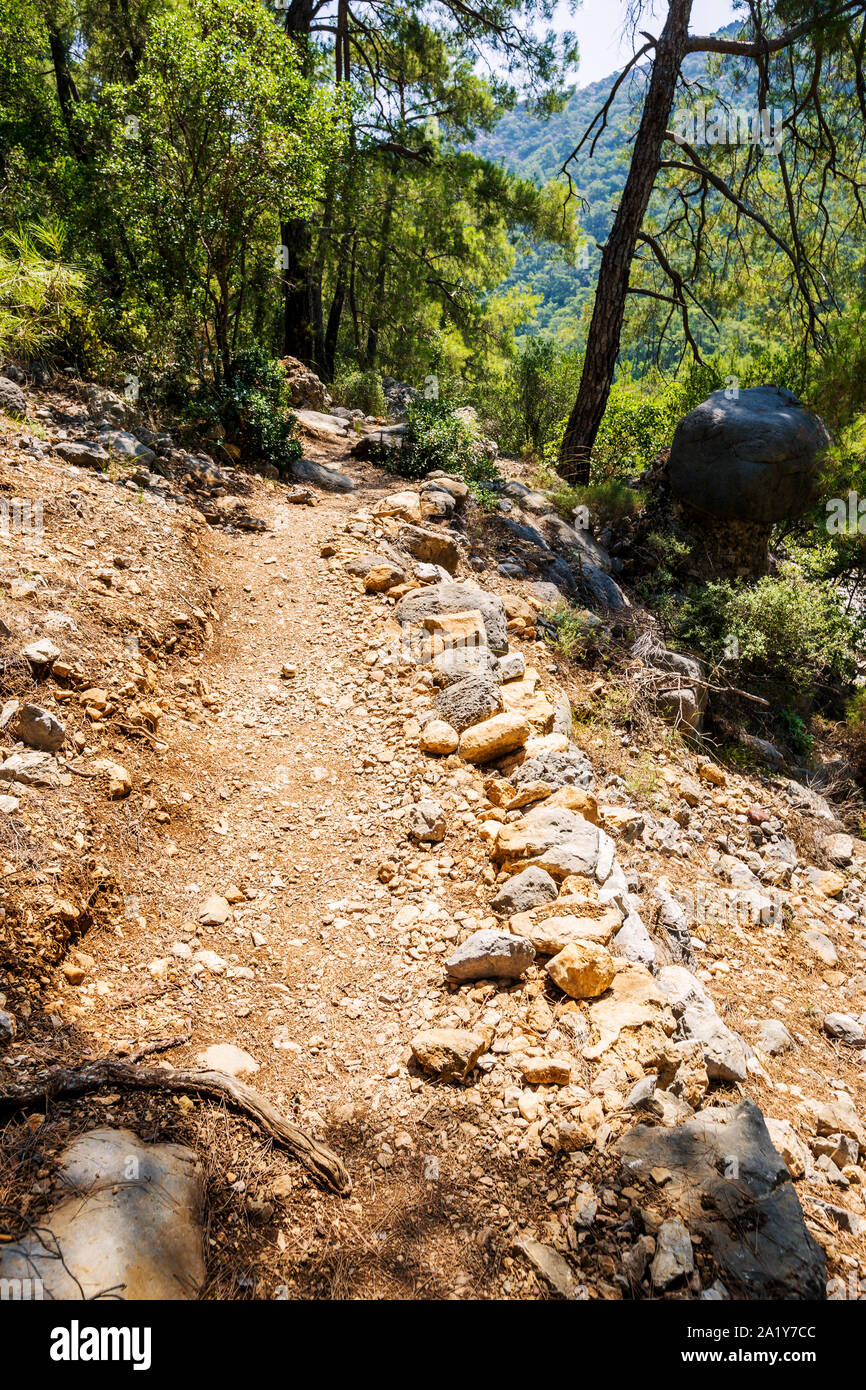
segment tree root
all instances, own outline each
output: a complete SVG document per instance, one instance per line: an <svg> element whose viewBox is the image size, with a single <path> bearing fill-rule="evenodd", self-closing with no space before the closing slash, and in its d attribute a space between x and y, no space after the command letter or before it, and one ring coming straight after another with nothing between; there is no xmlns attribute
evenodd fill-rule
<svg viewBox="0 0 866 1390"><path fill-rule="evenodd" d="M305 1168L335 1192L346 1195L351 1191L351 1179L341 1160L330 1150L302 1129L289 1122L258 1092L222 1071L187 1069L146 1069L126 1060L102 1059L77 1068L57 1066L45 1070L26 1080L0 1088L0 1112L45 1106L46 1102L85 1096L106 1087L133 1090L183 1092L223 1101L251 1120L280 1146L289 1150Z"/></svg>

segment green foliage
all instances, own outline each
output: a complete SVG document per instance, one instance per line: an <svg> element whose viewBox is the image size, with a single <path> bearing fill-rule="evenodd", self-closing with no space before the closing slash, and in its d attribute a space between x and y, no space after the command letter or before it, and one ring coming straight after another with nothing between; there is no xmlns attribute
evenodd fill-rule
<svg viewBox="0 0 866 1390"><path fill-rule="evenodd" d="M332 389L332 395L338 403L349 409L361 409L366 416L383 417L387 412L387 406L379 374L376 370L350 372L338 378Z"/></svg>
<svg viewBox="0 0 866 1390"><path fill-rule="evenodd" d="M475 461L472 433L465 422L455 417L451 409L444 402L419 398L409 403L403 446L393 465L404 478L420 479L437 470L464 477L473 468Z"/></svg>
<svg viewBox="0 0 866 1390"><path fill-rule="evenodd" d="M565 659L579 661L584 659L595 640L595 629L598 625L584 609L577 608L564 600L544 612L545 625L542 629L544 641Z"/></svg>
<svg viewBox="0 0 866 1390"><path fill-rule="evenodd" d="M243 456L269 464L282 471L303 454L302 448L295 435L296 421L291 412L289 391L284 372L279 362L270 358L262 348L256 347L243 352L233 362L230 380L220 384L213 397L215 411L229 432L240 440Z"/></svg>
<svg viewBox="0 0 866 1390"><path fill-rule="evenodd" d="M813 748L814 740L808 729L806 722L797 712L783 705L778 712L778 719L785 732L786 738L793 751L804 756L808 756Z"/></svg>
<svg viewBox="0 0 866 1390"><path fill-rule="evenodd" d="M386 465L402 476L415 479L424 478L434 471L442 471L464 479L477 503L483 510L494 510L498 503L500 475L493 460L487 457L481 445L480 432L472 429L465 419L459 418L445 401L418 398L409 403L407 421L402 450Z"/></svg>
<svg viewBox="0 0 866 1390"><path fill-rule="evenodd" d="M6 356L28 358L59 345L69 330L73 318L82 312L86 281L84 273L64 260L65 228L57 221L33 223L7 234L0 250L0 353Z"/></svg>
<svg viewBox="0 0 866 1390"><path fill-rule="evenodd" d="M344 139L340 107L303 77L297 49L257 0L188 0L184 7L159 14L151 23L144 66L133 84L113 83L106 90L98 113L109 145L103 163L105 180L138 263L174 302L192 362L202 378L226 376L242 339L249 284L271 273L272 293L279 289L274 256L279 240L279 216L306 216L322 189L326 166L339 153Z"/></svg>
<svg viewBox="0 0 866 1390"><path fill-rule="evenodd" d="M729 581L710 583L692 592L676 619L676 637L689 644L713 665L725 664L725 669L739 667L746 678L760 678L779 688L791 690L811 701L829 680L850 683L856 672L856 658L862 647L863 633L842 610L839 595L830 585L806 578L801 571L786 565L778 577L765 576L749 587L736 585Z"/></svg>

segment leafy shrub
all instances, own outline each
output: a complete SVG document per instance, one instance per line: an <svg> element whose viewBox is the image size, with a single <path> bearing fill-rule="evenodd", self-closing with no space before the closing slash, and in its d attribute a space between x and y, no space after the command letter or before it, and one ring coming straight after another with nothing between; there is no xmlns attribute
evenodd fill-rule
<svg viewBox="0 0 866 1390"><path fill-rule="evenodd" d="M407 422L402 449L393 461L393 468L406 478L420 479L437 470L466 477L475 464L475 452L472 432L465 422L455 417L450 408L441 401L420 398L410 402L407 412Z"/></svg>
<svg viewBox="0 0 866 1390"><path fill-rule="evenodd" d="M578 608L563 600L551 608L545 610L542 631L544 641L567 660L582 660L597 640L597 625L586 610Z"/></svg>
<svg viewBox="0 0 866 1390"><path fill-rule="evenodd" d="M295 436L296 420L291 412L289 391L283 369L278 361L270 357L262 347L255 346L240 354L233 362L231 382L221 386L215 403L220 417L228 430L239 438L243 450L251 456L275 467L281 472L302 455L303 449Z"/></svg>
<svg viewBox="0 0 866 1390"><path fill-rule="evenodd" d="M486 456L480 442L480 431L474 431L466 421L456 416L450 406L442 401L419 398L409 403L402 451L386 460L386 467L405 478L420 479L435 471L442 471L464 479L478 504L485 510L494 510L498 502L498 485L501 479L494 460Z"/></svg>
<svg viewBox="0 0 866 1390"><path fill-rule="evenodd" d="M352 372L338 379L334 386L332 393L337 403L349 409L359 409L369 416L381 417L387 413L387 405L381 381L377 372L373 370Z"/></svg>
<svg viewBox="0 0 866 1390"><path fill-rule="evenodd" d="M0 354L27 359L60 343L66 335L72 319L83 311L83 298L86 282L84 273L64 261L65 230L59 222L38 222L7 234L0 250Z"/></svg>
<svg viewBox="0 0 866 1390"><path fill-rule="evenodd" d="M778 577L764 576L751 587L736 586L728 581L711 583L693 593L678 615L676 635L716 662L734 658L751 673L806 697L814 698L820 685L829 679L850 683L856 672L856 658L862 646L862 632L843 611L837 593L828 585L809 579L793 566L786 566Z"/></svg>

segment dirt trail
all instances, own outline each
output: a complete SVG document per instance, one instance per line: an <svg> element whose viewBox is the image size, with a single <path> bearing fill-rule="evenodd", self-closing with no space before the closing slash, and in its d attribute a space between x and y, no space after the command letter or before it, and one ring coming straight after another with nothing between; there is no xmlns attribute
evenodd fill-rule
<svg viewBox="0 0 866 1390"><path fill-rule="evenodd" d="M424 1085L406 1071L406 1040L441 1010L441 954L457 932L446 911L476 907L483 858L459 821L436 853L418 853L415 873L396 891L379 882L378 868L405 838L394 817L426 787L451 783L481 784L471 770L450 777L404 744L403 727L414 695L407 680L369 670L367 638L385 614L319 551L359 507L391 489L381 482L343 496L322 494L316 507L291 507L259 492L254 506L272 528L264 534L212 534L220 636L206 654L180 663L212 708L202 724L181 720L153 776L177 802L163 839L142 837L138 861L125 865L126 918L122 935L87 936L100 983L85 1025L100 1052L189 1033L189 1042L163 1053L167 1063L189 1066L209 1044L234 1043L261 1064L251 1083L338 1150L352 1173L356 1191L348 1201L320 1194L285 1156L273 1152L240 1121L204 1117L212 1142L211 1255L223 1296L439 1296L530 1295L538 1287L526 1269L509 1276L489 1238L512 1220L516 1181L531 1191L535 1184L469 1152L480 1135L477 1090ZM410 938L392 920L405 903L420 904L435 939ZM200 925L200 908L212 893L238 899L224 924ZM475 993L471 1022L481 1016L490 986ZM474 845L467 885L459 861ZM189 958L208 951L203 969ZM452 788L449 801L467 806Z"/></svg>

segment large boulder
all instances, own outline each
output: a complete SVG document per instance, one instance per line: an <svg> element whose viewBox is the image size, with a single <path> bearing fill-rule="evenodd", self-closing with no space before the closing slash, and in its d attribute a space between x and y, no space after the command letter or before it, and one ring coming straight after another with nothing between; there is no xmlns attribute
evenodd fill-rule
<svg viewBox="0 0 866 1390"><path fill-rule="evenodd" d="M631 1183L652 1181L654 1191L663 1186L666 1201L702 1241L721 1268L726 1285L741 1299L822 1300L826 1297L825 1254L806 1229L802 1210L783 1158L774 1147L760 1109L746 1099L736 1106L707 1110L673 1129L638 1126L620 1137L613 1146Z"/></svg>
<svg viewBox="0 0 866 1390"><path fill-rule="evenodd" d="M332 404L332 399L325 385L317 375L296 357L286 356L281 361L293 406L320 412L328 412Z"/></svg>
<svg viewBox="0 0 866 1390"><path fill-rule="evenodd" d="M681 420L675 432L667 469L673 495L698 511L725 520L773 523L802 513L811 500L820 459L829 444L829 436L820 418L806 409L790 391L762 385L738 391L733 399L730 391L718 390Z"/></svg>
<svg viewBox="0 0 866 1390"><path fill-rule="evenodd" d="M292 461L287 472L292 479L310 483L327 491L338 492L352 491L356 485L354 480L346 474L311 459L302 458Z"/></svg>
<svg viewBox="0 0 866 1390"><path fill-rule="evenodd" d="M532 864L543 869L557 880L575 874L603 882L610 876L613 859L613 843L607 834L578 814L564 807L542 805L530 811L519 821L503 826L492 852L495 862L527 868Z"/></svg>
<svg viewBox="0 0 866 1390"><path fill-rule="evenodd" d="M147 1143L127 1129L97 1128L79 1136L64 1151L58 1173L58 1203L17 1242L0 1248L0 1281L41 1279L44 1298L61 1301L103 1299L175 1301L197 1298L205 1277L201 1220L204 1195L203 1175L195 1152L175 1144Z"/></svg>
<svg viewBox="0 0 866 1390"><path fill-rule="evenodd" d="M803 514L812 499L821 458L831 440L820 418L805 408L791 392L766 385L736 391L716 391L677 425L666 470L675 511L675 528L691 548L693 566L698 574L751 578L768 571L768 543L773 524Z"/></svg>

